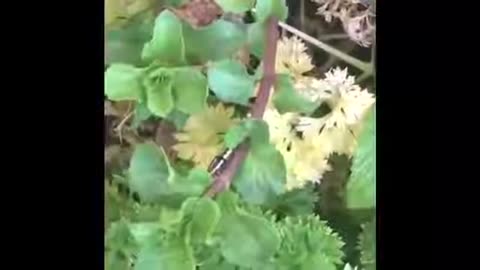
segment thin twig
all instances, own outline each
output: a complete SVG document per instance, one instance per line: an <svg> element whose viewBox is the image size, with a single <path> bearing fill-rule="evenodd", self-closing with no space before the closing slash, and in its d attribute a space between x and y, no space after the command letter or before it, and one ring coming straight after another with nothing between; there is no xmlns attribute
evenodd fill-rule
<svg viewBox="0 0 480 270"><path fill-rule="evenodd" d="M263 77L260 83L259 90L255 102L250 111L252 117L258 119L262 119L270 94L270 90L273 87L275 79L275 60L277 47L278 31L277 24L278 20L274 17L270 17L267 22L268 26L267 31L267 41L265 45L265 53L263 59ZM248 141L245 141L233 152L231 160L227 163L224 171L215 177L214 181L210 187L205 191L204 196L212 197L221 192L229 187L236 173L247 156L249 145Z"/></svg>
<svg viewBox="0 0 480 270"><path fill-rule="evenodd" d="M115 132L118 132L119 136L120 143L122 143L122 129L126 122L133 116L134 112L134 110L131 110L122 120L114 129Z"/></svg>
<svg viewBox="0 0 480 270"><path fill-rule="evenodd" d="M328 41L332 40L345 39L349 38L348 34L342 33L336 33L334 34L326 34L318 38L318 40L323 41Z"/></svg>
<svg viewBox="0 0 480 270"><path fill-rule="evenodd" d="M367 72L372 68L370 64L362 61L343 52L309 35L304 33L297 29L282 22L278 22L279 26L294 34L308 42L333 55L337 57L347 63L363 71L363 72Z"/></svg>

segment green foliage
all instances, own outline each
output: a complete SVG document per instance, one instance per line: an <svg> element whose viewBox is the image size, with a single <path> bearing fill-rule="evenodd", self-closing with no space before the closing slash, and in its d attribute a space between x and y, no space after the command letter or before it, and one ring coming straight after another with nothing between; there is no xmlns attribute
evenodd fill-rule
<svg viewBox="0 0 480 270"><path fill-rule="evenodd" d="M169 114L174 107L174 102L172 90L173 80L169 77L162 76L158 77L155 77L145 81L146 90L147 98L147 106L150 111L154 114L158 116L164 117Z"/></svg>
<svg viewBox="0 0 480 270"><path fill-rule="evenodd" d="M209 240L212 235L214 230L220 219L220 209L216 202L208 198L203 198L199 199L195 198L191 198L186 200L183 206L183 210L184 218L187 222L185 226L188 242L191 242L195 244L198 243L202 244Z"/></svg>
<svg viewBox="0 0 480 270"><path fill-rule="evenodd" d="M325 221L321 221L317 216L305 216L303 217L288 217L278 224L279 231L282 236L282 241L276 263L278 269L320 269L335 270L337 265L342 262L343 253L341 249L344 244L340 237L329 228Z"/></svg>
<svg viewBox="0 0 480 270"><path fill-rule="evenodd" d="M248 25L247 36L248 45L250 49L252 54L261 59L264 53L264 52L266 41L264 37L267 31L266 24L262 22L258 22Z"/></svg>
<svg viewBox="0 0 480 270"><path fill-rule="evenodd" d="M257 204L262 204L273 200L277 195L281 194L285 191L286 175L286 170L284 160L282 155L273 145L269 143L269 138L268 127L265 122L257 120L246 122L252 124L250 135L250 149L245 160L238 171L233 181L234 186L246 201Z"/></svg>
<svg viewBox="0 0 480 270"><path fill-rule="evenodd" d="M318 195L315 193L313 185L307 185L306 187L294 189L290 191L286 192L275 198L273 202L269 202L267 205L269 209L273 209L276 213L282 216L295 216L308 215L314 211L314 205L318 199Z"/></svg>
<svg viewBox="0 0 480 270"><path fill-rule="evenodd" d="M258 0L255 7L256 11L256 17L257 21L261 22L265 22L271 15L275 17L280 21L285 21L288 15L288 8L285 0Z"/></svg>
<svg viewBox="0 0 480 270"><path fill-rule="evenodd" d="M245 119L239 123L228 130L224 137L225 145L230 148L235 148L242 142L249 138L256 144L264 144L269 142L269 137L268 130L265 125L267 123L254 119Z"/></svg>
<svg viewBox="0 0 480 270"><path fill-rule="evenodd" d="M375 126L375 107L369 114L365 124L364 130L363 130L358 142L359 145L353 157L352 172L348 183L347 184L347 207L353 209L358 209L375 208L375 177L376 170L375 167L375 139L376 135Z"/></svg>
<svg viewBox="0 0 480 270"><path fill-rule="evenodd" d="M276 92L275 90L273 97L273 102L275 106L280 113L293 112L301 112L306 114L310 114L314 112L318 106L317 104L308 100L299 94L294 88L291 79L288 75L284 74L278 74L275 85Z"/></svg>
<svg viewBox="0 0 480 270"><path fill-rule="evenodd" d="M207 172L200 169L191 170L187 176L177 173L171 166L163 150L155 145L150 143L137 145L133 154L129 170L129 182L131 190L138 193L143 202L162 203L173 206L178 206L182 200L191 195L199 195L211 181L211 179Z"/></svg>
<svg viewBox="0 0 480 270"><path fill-rule="evenodd" d="M250 133L250 131L247 125L246 126L246 121L243 121L236 125L235 125L228 130L224 137L225 146L231 149L234 149L248 137Z"/></svg>
<svg viewBox="0 0 480 270"><path fill-rule="evenodd" d="M167 157L166 150L152 142L135 144L128 169L119 182L117 178L105 184L106 235L105 240L105 268L112 270L156 270L160 269L211 270L333 270L344 265L343 242L328 224L314 215L318 194L314 184L288 191L285 187L287 172L284 157L270 141L269 127L265 121L253 119L243 119L258 80L263 76L259 67L248 66L249 70L257 69L256 75L250 75L245 65L234 58L240 49L247 48L260 59L265 51L266 21L271 15L285 21L288 11L284 0L216 0L225 12L242 13L255 7L256 22L248 26L219 19L206 27L194 28L166 8L155 18L147 14L122 28L107 32L107 62L109 66L105 73L105 96L112 101L131 101L135 106L131 127L135 129L148 119L172 122L178 130L183 129L189 116L198 116L209 105L221 102L234 109L235 121L226 134L216 134L222 147L235 148L244 141L248 141L250 148L232 182L232 191L226 191L211 199L202 195L214 179L206 170L195 167L192 163ZM347 207L354 210L375 207L374 194L375 190L374 119L370 117L358 141L359 147L353 158L352 174L347 187ZM297 112L309 115L318 107L296 92L291 77L280 74L276 79L272 103L280 113ZM359 241L362 269L375 270L375 223L365 225ZM179 6L187 0L168 0L162 4ZM192 135L199 141L212 139L202 133ZM202 119L205 124L216 119ZM209 89L215 94L209 96ZM187 137L193 134L185 132Z"/></svg>
<svg viewBox="0 0 480 270"><path fill-rule="evenodd" d="M246 267L253 267L267 262L274 254L278 248L280 241L279 235L271 221L263 217L253 215L243 210L237 206L237 202L238 198L231 193L225 193L219 198L219 202L222 212L222 216L219 223L218 234L221 240L220 241L222 255L231 263Z"/></svg>
<svg viewBox="0 0 480 270"><path fill-rule="evenodd" d="M140 123L148 119L152 116L152 112L150 111L145 103L139 103L135 106L134 117L132 123L132 127L135 128L139 127Z"/></svg>
<svg viewBox="0 0 480 270"><path fill-rule="evenodd" d="M175 100L176 108L180 111L188 114L192 114L201 111L205 108L207 95L208 95L207 79L205 77L199 70L192 68L187 68L185 69L181 69L176 72L174 76L173 91L173 95Z"/></svg>
<svg viewBox="0 0 480 270"><path fill-rule="evenodd" d="M186 56L189 62L193 64L200 64L209 61L218 61L230 57L244 45L246 41L246 33L239 25L223 20L218 20L210 25L199 29L195 29L185 23L183 25L183 32L185 40L186 52Z"/></svg>
<svg viewBox="0 0 480 270"><path fill-rule="evenodd" d="M361 261L362 269L367 270L376 270L376 218L374 218L373 221L368 222L362 226L363 230L359 238L359 248L361 252L361 256L360 261Z"/></svg>
<svg viewBox="0 0 480 270"><path fill-rule="evenodd" d="M105 52L106 64L119 63L129 64L137 66L144 64L141 58L141 53L144 44L150 39L152 32L154 21L150 14L146 14L137 18L136 18L130 23L124 27L106 32L106 45Z"/></svg>
<svg viewBox="0 0 480 270"><path fill-rule="evenodd" d="M151 241L143 246L139 253L137 261L135 265L135 270L171 269L180 270L195 270L195 262L192 249L181 237L174 235L169 235L166 237L152 237Z"/></svg>
<svg viewBox="0 0 480 270"><path fill-rule="evenodd" d="M178 18L173 13L167 10L161 12L155 21L155 26L154 26L152 39L147 43L145 45L142 51L142 59L149 62L155 60L162 64L173 65L183 64L185 61L185 44L183 36L182 24Z"/></svg>
<svg viewBox="0 0 480 270"><path fill-rule="evenodd" d="M208 82L211 89L219 99L225 102L229 102L243 105L247 105L250 97L252 97L254 89L254 80L247 72L245 67L239 62L232 60L223 60L213 64L208 70Z"/></svg>
<svg viewBox="0 0 480 270"><path fill-rule="evenodd" d="M255 0L216 0L216 1L220 6L223 10L225 12L241 13L249 10L254 7Z"/></svg>
<svg viewBox="0 0 480 270"><path fill-rule="evenodd" d="M143 89L142 84L143 74L143 70L126 64L112 64L105 73L105 79L104 83L105 89L105 93L110 100L117 101L131 100L140 101L142 98Z"/></svg>

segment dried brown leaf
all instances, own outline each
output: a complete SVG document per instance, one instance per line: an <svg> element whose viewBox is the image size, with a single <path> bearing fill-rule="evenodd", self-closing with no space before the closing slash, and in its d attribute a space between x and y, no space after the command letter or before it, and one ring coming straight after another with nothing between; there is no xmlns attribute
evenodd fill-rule
<svg viewBox="0 0 480 270"><path fill-rule="evenodd" d="M191 1L183 5L178 8L171 8L172 11L180 18L184 20L190 24L194 28L206 26L210 24L220 17L223 13L221 7L213 0L191 0Z"/></svg>

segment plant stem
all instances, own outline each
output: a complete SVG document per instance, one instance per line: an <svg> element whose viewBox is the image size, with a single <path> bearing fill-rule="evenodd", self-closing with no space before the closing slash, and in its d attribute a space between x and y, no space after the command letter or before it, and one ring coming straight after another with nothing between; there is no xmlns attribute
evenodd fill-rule
<svg viewBox="0 0 480 270"><path fill-rule="evenodd" d="M274 86L275 78L275 60L277 48L278 30L277 25L278 21L275 17L270 17L267 22L267 41L265 47L265 53L263 59L263 76L260 82L259 90L254 104L251 109L251 114L253 118L262 119L270 94L270 90ZM203 196L212 197L221 192L229 187L236 173L247 156L249 145L248 141L245 141L233 152L231 160L227 163L224 171L215 177L214 181L205 192Z"/></svg>

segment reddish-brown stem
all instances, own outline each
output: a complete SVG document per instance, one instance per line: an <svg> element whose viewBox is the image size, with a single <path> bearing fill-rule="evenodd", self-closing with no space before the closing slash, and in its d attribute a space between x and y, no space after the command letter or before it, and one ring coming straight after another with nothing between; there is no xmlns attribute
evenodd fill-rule
<svg viewBox="0 0 480 270"><path fill-rule="evenodd" d="M270 94L270 90L274 86L275 78L275 60L277 48L278 30L277 25L278 21L275 17L270 17L267 22L267 40L264 51L265 53L263 57L263 77L260 82L259 90L254 104L251 109L251 114L253 118L262 119ZM214 181L204 194L205 196L212 197L226 189L229 188L230 184L238 169L245 159L248 152L249 146L248 141L241 144L233 153L230 162L227 163L224 171L215 177Z"/></svg>

